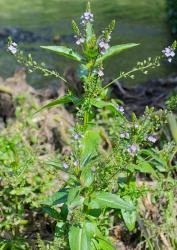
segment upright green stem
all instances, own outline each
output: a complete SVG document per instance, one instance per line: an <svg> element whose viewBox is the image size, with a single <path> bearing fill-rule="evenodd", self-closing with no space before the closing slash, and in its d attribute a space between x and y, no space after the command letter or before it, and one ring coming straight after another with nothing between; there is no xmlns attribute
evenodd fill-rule
<svg viewBox="0 0 177 250"><path fill-rule="evenodd" d="M84 113L84 126L86 126L88 124L89 120L89 114L86 110Z"/></svg>

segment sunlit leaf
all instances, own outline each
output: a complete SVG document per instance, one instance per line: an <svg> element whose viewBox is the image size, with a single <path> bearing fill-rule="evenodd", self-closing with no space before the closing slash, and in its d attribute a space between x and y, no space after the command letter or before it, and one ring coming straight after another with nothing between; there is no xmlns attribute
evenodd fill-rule
<svg viewBox="0 0 177 250"><path fill-rule="evenodd" d="M118 196L118 195L106 192L96 192L92 194L92 198L100 207L101 208L107 208L105 207L120 209L124 209L130 211L134 210L135 209L133 205L129 202L125 200L124 200Z"/></svg>
<svg viewBox="0 0 177 250"><path fill-rule="evenodd" d="M60 203L64 203L66 201L67 197L67 192L65 191L61 191L57 192L50 197L45 201L44 201L41 203L48 206L52 206Z"/></svg>
<svg viewBox="0 0 177 250"><path fill-rule="evenodd" d="M68 193L67 204L70 208L76 207L82 205L84 200L85 199L81 196L80 195L81 187L79 186L77 187L71 188Z"/></svg>
<svg viewBox="0 0 177 250"><path fill-rule="evenodd" d="M121 212L122 216L126 226L127 226L128 230L130 231L134 230L136 221L136 210L130 211L126 211L122 209Z"/></svg>
<svg viewBox="0 0 177 250"><path fill-rule="evenodd" d="M127 43L129 44L116 45L109 48L104 55L103 55L97 59L96 64L98 64L106 59L110 57L118 54L126 50L134 47L139 45L140 44L132 43Z"/></svg>
<svg viewBox="0 0 177 250"><path fill-rule="evenodd" d="M88 187L93 183L94 179L93 170L92 172L91 167L92 166L88 165L84 168L83 168L80 178L80 179L82 186L87 187Z"/></svg>
<svg viewBox="0 0 177 250"><path fill-rule="evenodd" d="M73 49L65 47L66 46L41 46L41 48L48 50L55 53L66 57L76 61L81 62L82 60L81 54L80 56L77 52L73 51Z"/></svg>
<svg viewBox="0 0 177 250"><path fill-rule="evenodd" d="M86 26L86 41L89 42L92 38L93 36L94 38L94 34L93 27L92 23L88 22Z"/></svg>
<svg viewBox="0 0 177 250"><path fill-rule="evenodd" d="M172 114L174 113L169 113L167 117L168 118L168 122L170 127L171 133L176 144L177 144L177 126L176 115Z"/></svg>
<svg viewBox="0 0 177 250"><path fill-rule="evenodd" d="M101 250L109 250L107 249L111 250L115 250L115 249L110 241L106 238L102 237L103 238L97 238L97 239L99 243L98 243Z"/></svg>
<svg viewBox="0 0 177 250"><path fill-rule="evenodd" d="M93 129L95 130L90 130L86 131L86 132L82 140L81 144L82 148L81 159L81 168L87 165L85 164L91 161L89 160L91 160L97 155L98 149L100 143L101 137L100 139L100 134L98 129Z"/></svg>
<svg viewBox="0 0 177 250"><path fill-rule="evenodd" d="M90 250L91 243L90 239L86 233L85 227L73 226L70 228L69 235L69 239L70 249L73 250Z"/></svg>
<svg viewBox="0 0 177 250"><path fill-rule="evenodd" d="M61 97L60 97L50 102L39 109L36 113L37 113L45 109L51 108L57 106L61 104L74 103L75 103L75 104L80 102L80 99L77 97L70 95L66 95Z"/></svg>

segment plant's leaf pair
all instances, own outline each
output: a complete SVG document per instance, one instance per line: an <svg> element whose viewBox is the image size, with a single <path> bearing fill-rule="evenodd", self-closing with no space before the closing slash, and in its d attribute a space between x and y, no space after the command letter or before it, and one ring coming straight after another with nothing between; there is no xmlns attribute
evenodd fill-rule
<svg viewBox="0 0 177 250"><path fill-rule="evenodd" d="M71 250L115 250L115 248L113 247L111 242L105 237L103 237L101 233L98 229L96 225L96 224L89 222L86 221L83 225L77 226L73 226L70 228L69 235L69 241Z"/></svg>
<svg viewBox="0 0 177 250"><path fill-rule="evenodd" d="M83 60L83 57L73 50L73 49L62 46L41 46L41 48L48 50L55 53L66 57L75 61L80 62ZM105 54L99 57L96 62L96 65L98 65L103 61L110 57L118 54L126 50L134 47L139 45L140 44L130 43L129 44L125 44L117 45L111 47L107 50ZM89 42L94 36L92 25L93 24L89 23L87 25L86 32L87 38L86 36L86 41Z"/></svg>

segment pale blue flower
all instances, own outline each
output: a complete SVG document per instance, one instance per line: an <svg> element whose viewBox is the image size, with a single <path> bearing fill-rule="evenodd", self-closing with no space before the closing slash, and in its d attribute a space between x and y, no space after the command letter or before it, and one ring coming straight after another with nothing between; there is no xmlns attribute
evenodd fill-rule
<svg viewBox="0 0 177 250"><path fill-rule="evenodd" d="M80 38L78 38L76 42L77 45L83 44L85 41L86 40L82 37Z"/></svg>
<svg viewBox="0 0 177 250"><path fill-rule="evenodd" d="M74 139L77 140L80 138L80 135L76 133L75 135L74 133Z"/></svg>
<svg viewBox="0 0 177 250"><path fill-rule="evenodd" d="M14 42L13 42L8 46L8 49L12 54L16 54L17 52L17 44Z"/></svg>
<svg viewBox="0 0 177 250"><path fill-rule="evenodd" d="M132 155L135 155L139 150L138 146L136 144L134 144L131 146L126 150Z"/></svg>
<svg viewBox="0 0 177 250"><path fill-rule="evenodd" d="M108 43L103 40L99 41L98 45L100 49L100 53L102 54L106 54L105 53L109 47L110 47Z"/></svg>
<svg viewBox="0 0 177 250"><path fill-rule="evenodd" d="M97 73L99 77L103 77L104 75L104 73L102 69L99 69Z"/></svg>
<svg viewBox="0 0 177 250"><path fill-rule="evenodd" d="M155 143L157 141L156 137L155 137L151 135L147 137L148 141L153 142L151 143Z"/></svg>
<svg viewBox="0 0 177 250"><path fill-rule="evenodd" d="M74 162L74 166L76 166L76 168L79 164L79 162L77 160Z"/></svg>
<svg viewBox="0 0 177 250"><path fill-rule="evenodd" d="M123 106L121 106L117 105L117 110L123 114L124 114L125 111Z"/></svg>
<svg viewBox="0 0 177 250"><path fill-rule="evenodd" d="M89 22L93 22L93 17L94 17L92 13L88 11L84 13L81 17L81 23L84 25L88 24L86 23Z"/></svg>
<svg viewBox="0 0 177 250"><path fill-rule="evenodd" d="M63 166L65 169L69 168L68 164L65 162L64 161Z"/></svg>
<svg viewBox="0 0 177 250"><path fill-rule="evenodd" d="M172 62L172 60L175 55L175 53L174 48L173 48L169 46L162 51L163 53L167 58L170 63Z"/></svg>
<svg viewBox="0 0 177 250"><path fill-rule="evenodd" d="M123 138L129 139L129 133L127 132L123 133L122 134L121 132L120 137Z"/></svg>

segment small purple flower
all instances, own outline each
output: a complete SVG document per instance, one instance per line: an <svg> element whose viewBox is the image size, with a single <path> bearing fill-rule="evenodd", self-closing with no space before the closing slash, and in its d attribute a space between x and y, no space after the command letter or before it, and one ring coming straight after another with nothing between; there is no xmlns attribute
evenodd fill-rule
<svg viewBox="0 0 177 250"><path fill-rule="evenodd" d="M100 41L99 41L98 45L100 49L100 53L103 54L105 54L106 50L110 47L108 43L103 40L102 40Z"/></svg>
<svg viewBox="0 0 177 250"><path fill-rule="evenodd" d="M68 164L65 162L64 161L63 166L65 169L69 168Z"/></svg>
<svg viewBox="0 0 177 250"><path fill-rule="evenodd" d="M121 133L120 136L121 138L125 138L129 139L129 133L127 132L123 133Z"/></svg>
<svg viewBox="0 0 177 250"><path fill-rule="evenodd" d="M74 133L74 139L77 140L80 138L80 135L76 133L75 135Z"/></svg>
<svg viewBox="0 0 177 250"><path fill-rule="evenodd" d="M131 146L126 150L132 155L135 155L139 150L138 146L136 144L134 144Z"/></svg>
<svg viewBox="0 0 177 250"><path fill-rule="evenodd" d="M80 38L78 38L76 42L77 45L83 44L85 41L86 40L82 37Z"/></svg>
<svg viewBox="0 0 177 250"><path fill-rule="evenodd" d="M155 143L157 141L156 137L155 137L151 135L147 137L147 140L153 143Z"/></svg>
<svg viewBox="0 0 177 250"><path fill-rule="evenodd" d="M104 73L102 69L99 69L97 73L99 77L103 77L104 75Z"/></svg>
<svg viewBox="0 0 177 250"><path fill-rule="evenodd" d="M14 42L13 42L8 46L8 49L12 54L16 54L17 50L17 44Z"/></svg>
<svg viewBox="0 0 177 250"><path fill-rule="evenodd" d="M76 166L76 168L79 164L79 162L77 160L74 162L74 166Z"/></svg>
<svg viewBox="0 0 177 250"><path fill-rule="evenodd" d="M117 105L117 110L121 112L123 115L125 111L123 106L121 106Z"/></svg>
<svg viewBox="0 0 177 250"><path fill-rule="evenodd" d="M94 17L92 13L88 11L84 13L81 17L81 23L84 25L88 24L86 23L89 22L93 22L93 17Z"/></svg>
<svg viewBox="0 0 177 250"><path fill-rule="evenodd" d="M172 60L175 55L174 48L173 48L169 46L162 51L162 52L167 58L170 63L172 62Z"/></svg>

